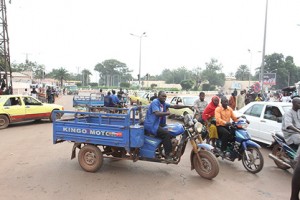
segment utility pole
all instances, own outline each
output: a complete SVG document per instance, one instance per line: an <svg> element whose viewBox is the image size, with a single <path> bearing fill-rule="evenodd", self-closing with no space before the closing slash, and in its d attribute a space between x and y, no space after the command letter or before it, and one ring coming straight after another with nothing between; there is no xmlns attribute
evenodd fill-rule
<svg viewBox="0 0 300 200"><path fill-rule="evenodd" d="M0 57L3 58L3 63L0 63L0 79L4 78L6 85L6 89L8 89L8 85L12 87L12 72L10 62L9 42L7 24L6 5L5 0L0 0L1 5L0 6L0 52ZM4 74L1 78L1 71L4 71ZM14 92L11 89L10 93Z"/></svg>
<svg viewBox="0 0 300 200"><path fill-rule="evenodd" d="M265 17L264 32L263 48L262 56L261 71L260 84L261 82L261 92L263 92L263 85L264 75L264 71L265 59L264 61L265 54L266 38L267 27L267 23L268 7L268 0L266 0L266 4Z"/></svg>

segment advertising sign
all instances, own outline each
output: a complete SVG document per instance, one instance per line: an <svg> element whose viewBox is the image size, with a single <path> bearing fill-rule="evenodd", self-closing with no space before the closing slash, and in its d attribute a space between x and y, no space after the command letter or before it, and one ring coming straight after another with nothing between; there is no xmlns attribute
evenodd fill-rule
<svg viewBox="0 0 300 200"><path fill-rule="evenodd" d="M264 73L263 79L263 83L264 85L268 85L273 86L271 85L276 85L276 73Z"/></svg>

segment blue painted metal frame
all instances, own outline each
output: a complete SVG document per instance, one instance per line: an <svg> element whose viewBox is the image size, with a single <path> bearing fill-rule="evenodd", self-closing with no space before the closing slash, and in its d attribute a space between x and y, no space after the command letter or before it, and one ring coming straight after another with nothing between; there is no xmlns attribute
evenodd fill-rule
<svg viewBox="0 0 300 200"><path fill-rule="evenodd" d="M80 106L86 107L99 106L104 106L104 101L103 97L96 94L95 95L97 96L93 96L94 93L93 93L89 95L91 96L81 96L77 95L73 97L73 107Z"/></svg>
<svg viewBox="0 0 300 200"><path fill-rule="evenodd" d="M134 117L138 108L134 107L129 109L119 109L122 110L127 110L126 114L106 113L86 112L64 111L55 111L53 114L54 119L53 124L53 144L64 141L69 141L79 143L86 143L98 145L120 147L124 147L129 152L130 148L143 146L144 142L144 127L139 125L138 126L139 120ZM69 119L62 119L62 120L54 118L59 112L65 116L73 116Z"/></svg>

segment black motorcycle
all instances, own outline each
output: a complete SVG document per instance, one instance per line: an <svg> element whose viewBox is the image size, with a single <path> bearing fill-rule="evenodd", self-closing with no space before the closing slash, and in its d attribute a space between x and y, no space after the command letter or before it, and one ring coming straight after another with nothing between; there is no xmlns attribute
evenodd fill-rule
<svg viewBox="0 0 300 200"><path fill-rule="evenodd" d="M270 158L274 160L275 164L281 169L285 170L290 168L294 168L296 163L294 160L298 146L294 144L290 145L288 145L282 135L278 133L274 133L272 136L274 139L274 141L271 146L272 148L273 146L271 155L270 153L269 156Z"/></svg>

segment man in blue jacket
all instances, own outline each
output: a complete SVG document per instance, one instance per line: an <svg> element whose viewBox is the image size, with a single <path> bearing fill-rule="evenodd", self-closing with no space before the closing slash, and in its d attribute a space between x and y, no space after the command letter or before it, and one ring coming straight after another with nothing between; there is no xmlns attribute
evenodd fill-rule
<svg viewBox="0 0 300 200"><path fill-rule="evenodd" d="M185 108L189 107L191 106L177 105L179 104L174 105L170 105L170 104L165 102L167 97L166 93L163 91L159 91L158 96L158 98L153 100L148 109L146 115L144 123L144 127L147 132L153 135L158 138L162 139L162 141L165 151L165 157L167 161L172 161L172 154L171 156L172 147L170 135L167 130L162 129L164 128L162 127L166 125L166 116L170 115L170 111L167 109L172 108L178 109Z"/></svg>
<svg viewBox="0 0 300 200"><path fill-rule="evenodd" d="M104 106L107 107L114 107L113 99L112 98L111 93L112 92L108 91L106 96L104 96Z"/></svg>
<svg viewBox="0 0 300 200"><path fill-rule="evenodd" d="M112 90L112 96L111 94L112 101L114 105L114 107L118 107L118 106L120 103L119 99L116 94L116 91L114 90Z"/></svg>

